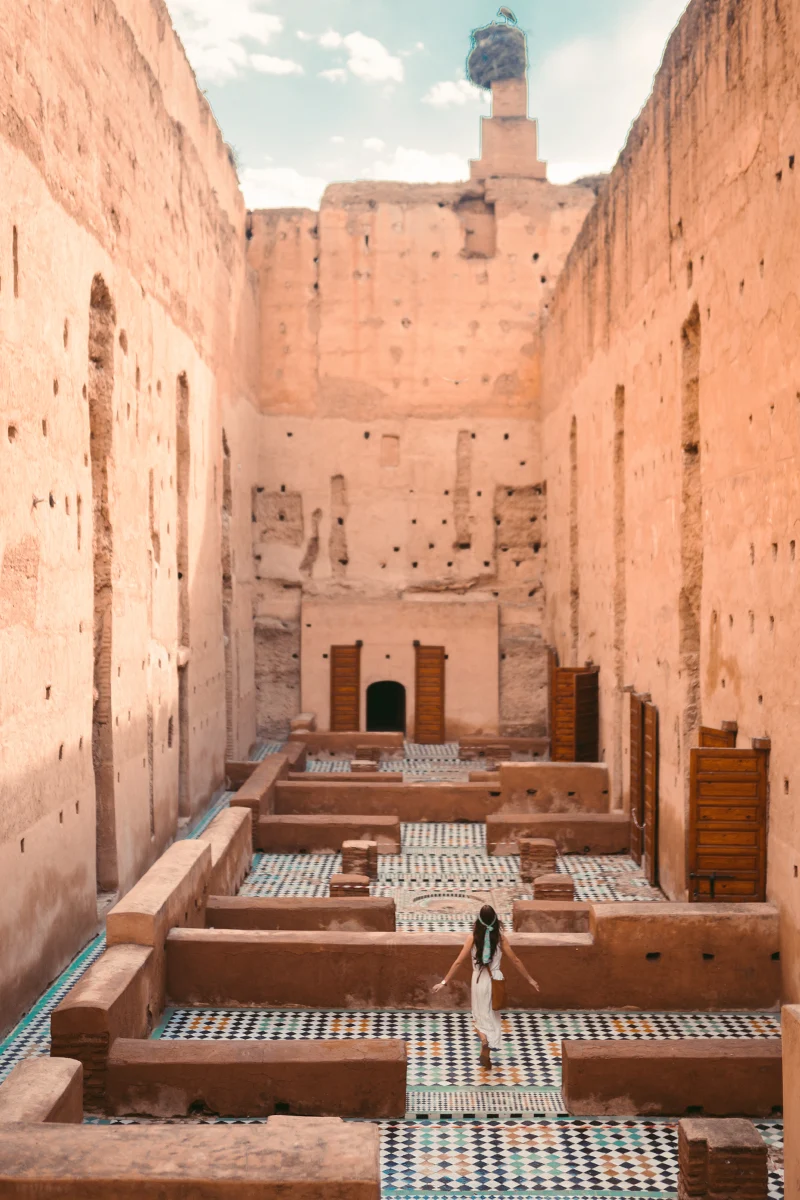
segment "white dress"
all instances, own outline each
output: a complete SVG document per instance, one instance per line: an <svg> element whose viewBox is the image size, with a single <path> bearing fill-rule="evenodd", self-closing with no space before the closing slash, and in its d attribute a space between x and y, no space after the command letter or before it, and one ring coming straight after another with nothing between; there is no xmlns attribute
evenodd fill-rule
<svg viewBox="0 0 800 1200"><path fill-rule="evenodd" d="M502 946L498 941L498 946L488 966L480 970L474 946L472 950L473 970L471 988L471 1003L473 1020L477 1030L485 1036L491 1049L500 1050L502 1040L502 1032L501 1015L492 1008L492 978L502 980L504 977L500 968L502 957Z"/></svg>

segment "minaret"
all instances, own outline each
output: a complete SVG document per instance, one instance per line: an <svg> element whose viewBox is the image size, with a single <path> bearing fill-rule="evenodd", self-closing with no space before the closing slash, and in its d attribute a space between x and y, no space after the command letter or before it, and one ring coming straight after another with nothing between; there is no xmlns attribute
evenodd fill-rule
<svg viewBox="0 0 800 1200"><path fill-rule="evenodd" d="M468 62L467 75L472 84L492 92L492 117L482 119L481 144L481 159L471 161L471 178L476 181L499 177L546 180L546 164L538 159L538 123L528 117L527 43L524 32L513 25L493 24L473 32L473 45Z"/></svg>

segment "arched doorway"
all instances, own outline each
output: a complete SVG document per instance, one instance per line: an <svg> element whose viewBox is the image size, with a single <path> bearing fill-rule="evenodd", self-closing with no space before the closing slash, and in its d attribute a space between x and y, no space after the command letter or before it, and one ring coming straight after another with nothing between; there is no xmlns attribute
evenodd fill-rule
<svg viewBox="0 0 800 1200"><path fill-rule="evenodd" d="M367 732L400 732L405 734L406 726L406 690L404 686L394 681L382 681L371 684L367 689Z"/></svg>

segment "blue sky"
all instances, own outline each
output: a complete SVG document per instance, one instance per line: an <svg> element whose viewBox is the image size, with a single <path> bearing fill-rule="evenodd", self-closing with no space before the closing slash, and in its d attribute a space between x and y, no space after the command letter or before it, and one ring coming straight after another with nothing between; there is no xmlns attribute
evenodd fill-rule
<svg viewBox="0 0 800 1200"><path fill-rule="evenodd" d="M484 97L463 80L470 30L495 18L496 5L484 0L167 0L175 25L226 138L236 149L245 196L250 207L305 205L316 208L326 183L352 179L399 179L414 182L452 181L468 177L468 159L478 155L479 117L489 111ZM549 177L557 183L611 168L623 144L631 123L647 98L668 37L687 3L681 0L512 0L512 6L529 37L531 114L539 119L540 155L549 162Z"/></svg>

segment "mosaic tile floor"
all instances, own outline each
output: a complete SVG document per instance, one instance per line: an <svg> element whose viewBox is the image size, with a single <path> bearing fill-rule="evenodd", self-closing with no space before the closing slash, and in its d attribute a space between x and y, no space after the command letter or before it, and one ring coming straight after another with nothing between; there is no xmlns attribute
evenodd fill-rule
<svg viewBox="0 0 800 1200"><path fill-rule="evenodd" d="M677 1189L677 1124L667 1120L587 1120L565 1117L560 1089L561 1038L779 1037L777 1014L563 1013L508 1012L504 1018L505 1041L499 1066L489 1074L477 1065L477 1046L467 1013L327 1012L168 1010L156 1035L167 1038L309 1038L404 1037L410 1046L406 1121L382 1122L382 1196L388 1200L500 1200L512 1194L522 1200L606 1200L675 1200ZM471 903L489 895L506 916L513 894L528 895L518 879L518 859L486 856L483 825L404 825L401 855L382 857L374 892L397 897L399 929L464 932L471 922ZM0 1081L22 1058L49 1053L49 1021L52 1010L104 948L104 937L95 937L0 1046ZM257 855L242 894L327 896L329 876L340 868L339 855L299 856ZM569 856L558 867L574 876L577 899L661 901L628 858ZM413 747L407 744L404 758L383 766L395 770L399 761L414 778L449 777L474 765L457 762L457 747ZM774 1121L756 1123L771 1152L770 1200L782 1199L782 1124ZM231 799L226 792L187 836L196 836ZM449 898L470 911L444 912L425 908ZM281 750L282 743L261 743L254 758ZM232 1119L200 1117L192 1122L234 1124ZM112 1122L89 1118L92 1123L132 1123L127 1119Z"/></svg>
<svg viewBox="0 0 800 1200"><path fill-rule="evenodd" d="M504 1041L497 1066L489 1072L477 1064L478 1043L472 1029L470 1014L462 1011L330 1011L169 1009L154 1036L166 1039L213 1040L337 1040L402 1038L408 1042L408 1089L522 1088L539 1090L557 1090L561 1083L561 1039L588 1040L679 1040L683 1038L774 1039L780 1038L780 1019L778 1013L669 1013L549 1012L509 1011L503 1015Z"/></svg>
<svg viewBox="0 0 800 1200"><path fill-rule="evenodd" d="M677 1123L668 1119L634 1120L590 1120L560 1117L529 1119L519 1116L515 1119L376 1121L381 1129L381 1189L383 1200L471 1200L525 1200L677 1200ZM783 1200L783 1127L780 1121L756 1121L755 1125L767 1145L770 1159L768 1200ZM189 1118L190 1124L263 1124L263 1119L207 1117ZM103 1119L91 1117L85 1123L100 1125L121 1125L146 1122L132 1118ZM187 1121L173 1118L165 1124L183 1124Z"/></svg>
<svg viewBox="0 0 800 1200"><path fill-rule="evenodd" d="M382 1140L382 1196L388 1200L439 1200L456 1195L465 1200L493 1200L512 1195L520 1200L560 1197L571 1200L598 1200L602 1197L672 1200L677 1194L677 1125L670 1121L525 1119L519 1120L459 1122L385 1122ZM783 1135L779 1122L757 1122L757 1127L768 1143L779 1146ZM779 1200L783 1196L782 1173L776 1169L770 1173L770 1200Z"/></svg>
<svg viewBox="0 0 800 1200"><path fill-rule="evenodd" d="M485 825L408 823L402 826L402 854L379 857L379 875L371 890L373 895L393 897L397 904L397 929L406 932L468 932L476 908L489 901L510 925L512 900L532 897L532 890L520 881L518 856L488 856L485 847ZM253 868L242 888L242 894L255 896L284 895L303 897L326 897L330 876L341 869L340 855L255 855ZM574 856L561 857L558 870L573 875L576 899L602 901L663 901L662 893L648 884L640 869L626 856Z"/></svg>

